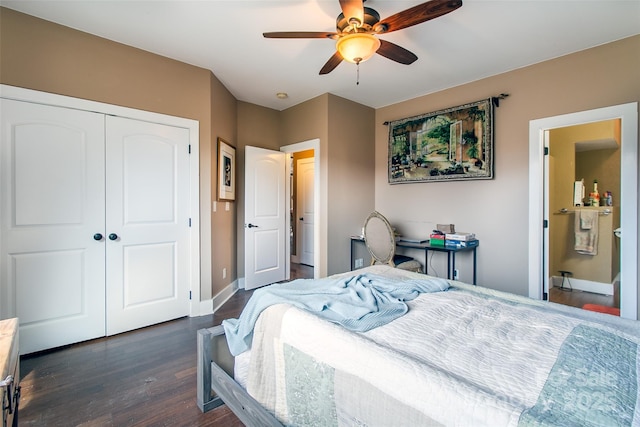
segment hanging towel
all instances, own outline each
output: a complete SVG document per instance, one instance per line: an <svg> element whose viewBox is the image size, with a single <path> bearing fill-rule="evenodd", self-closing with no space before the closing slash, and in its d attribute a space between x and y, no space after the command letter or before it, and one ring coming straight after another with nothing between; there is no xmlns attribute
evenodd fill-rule
<svg viewBox="0 0 640 427"><path fill-rule="evenodd" d="M575 243L574 248L578 253L593 256L597 255L598 233L598 218L599 212L596 210L584 210L577 210L575 214L574 232L575 236Z"/></svg>
<svg viewBox="0 0 640 427"><path fill-rule="evenodd" d="M589 230L593 228L594 223L597 223L598 215L593 215L594 211L583 210L579 210L580 222L580 228L583 230Z"/></svg>

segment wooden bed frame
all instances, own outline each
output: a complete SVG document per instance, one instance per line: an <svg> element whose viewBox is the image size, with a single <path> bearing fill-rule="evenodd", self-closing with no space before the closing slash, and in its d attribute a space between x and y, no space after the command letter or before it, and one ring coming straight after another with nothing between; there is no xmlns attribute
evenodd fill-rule
<svg viewBox="0 0 640 427"><path fill-rule="evenodd" d="M450 422L468 417L469 421L477 418L478 414L475 408L487 402L487 422L500 419L506 425L519 413L518 417L524 416L530 420L542 420L553 411L558 410L554 415L565 416L578 421L591 414L582 410L578 405L573 405L568 412L561 406L549 406L545 393L559 405L566 403L559 392L552 392L543 387L538 390L531 388L515 396L513 402L504 398L505 392L501 387L496 395L486 393L491 391L494 384L490 382L486 392L482 386L484 377L480 378L480 388L474 386L467 391L465 395L471 405L464 408L459 405L461 412L457 412L458 407L453 406L449 412L438 412L459 394L459 382L454 370L442 369L443 376L438 368L420 370L411 357L402 357L408 361L393 372L398 375L403 367L409 368L402 372L402 384L412 381L411 371L420 371L420 383L415 383L416 387L427 384L426 388L434 392L434 400L427 404L422 400L420 394L412 394L411 404L420 406L419 413L412 418L424 418L436 423L437 418L441 423ZM562 336L556 340L553 350L544 360L540 359L549 370L538 377L539 369L538 365L530 366L529 374L536 375L536 381L553 379L558 382L559 373L564 372L571 357L581 355L574 352L580 350L581 346L571 354L561 352L566 343L574 347L578 335L584 335L580 345L586 345L590 339L623 340L629 341L628 352L620 356L620 362L635 366L640 358L640 333L638 333L637 322L554 304L548 308L546 303L527 299L523 297L489 289L458 283L460 289L478 293L480 300L494 297L500 299L506 307L522 303L530 308L527 318L535 318L537 309L548 309L555 315L571 320L569 331L573 341L569 341L567 336ZM282 426L281 422L246 391L234 378L236 359L231 355L223 326L197 330L197 405L204 413L225 404L245 425L274 426ZM313 335L298 333L316 325L323 334L335 333L337 339L327 354L322 353L322 357L328 357L327 366L335 362L336 349L346 344L350 335L334 329L322 329L325 325L311 319L308 314L297 313L300 317L292 316L283 328L283 313L279 312L264 320L266 324L261 326L266 337L276 336L290 341L292 346L300 344L300 353L312 357L304 349L311 353L315 344ZM360 406L349 399L343 399L341 409L345 416L374 421L383 414L389 414L389 418L406 413L407 404L402 403L388 411L386 405ZM634 396L622 389L613 396L621 402L620 407L611 405L607 409L616 408L623 409L620 413L602 412L621 421L631 418L632 422L637 416L636 406L640 407L640 393ZM577 376L567 383L567 389L579 396L584 392L586 397L595 396L592 407L599 411L597 404L602 399L598 396L599 388L608 387L608 375L592 384L587 384ZM361 367L356 357L351 364L338 364L337 370L343 374L342 396L352 397L350 386L357 386L358 382L350 382L346 377L356 372L361 382L367 382L363 379L372 373L371 368L361 371L352 367ZM600 358L597 364L589 372L611 372L612 378L623 378L626 371L610 369L607 364L612 360ZM474 303L451 296L443 296L440 304L450 303L462 310L475 307ZM376 402L385 403L389 396L396 400L396 394L390 394L384 389L372 387L364 391L374 391L370 395L377 398ZM310 406L308 400L303 400L301 406L295 407L292 417L299 416L295 411L301 409L303 416L299 419L307 419L307 410ZM508 376L517 382L522 379L516 367L517 363L512 363ZM265 378L269 376L269 385L278 380L275 373L265 370ZM399 271L386 266L372 266L370 271L377 272L381 269L397 272ZM365 350L374 350L365 341L353 341L354 345L362 344ZM265 405L273 405L276 397L266 392L269 396L265 400ZM446 316L433 312L427 318L435 321ZM294 363L295 372L300 373L300 369L310 369L307 365ZM558 320L545 317L541 325L552 325ZM578 327L588 328L591 332L584 334L582 329L575 334L571 331ZM532 332L532 337L537 339L538 344L544 338L541 334ZM429 332L419 329L421 339L429 338ZM524 400L536 403L528 408L521 407ZM278 324L278 332L273 334L269 327ZM258 362L260 354L256 353L252 355L253 363ZM402 272L403 277L414 277L415 273ZM416 305L417 309L431 302L427 300ZM382 357L374 359L383 364L387 360ZM268 356L266 368L274 361ZM516 355L528 354L525 350L516 352ZM450 381L438 380L441 376L450 378ZM455 354L459 354L465 357L465 353L453 350ZM634 381L638 381L638 376L628 376ZM517 314L510 309L508 315L513 316ZM275 347L268 347L266 351L273 352ZM556 366L559 366L554 377L552 374ZM299 389L293 384L292 393ZM397 332L396 328L392 327L388 330ZM523 325L525 333L529 330ZM432 350L429 355L437 354ZM502 366L501 360L496 366ZM388 379L380 377L386 383ZM402 387L398 382L393 384ZM285 327L288 334L283 332ZM357 351L352 347L351 352ZM339 355L337 360L342 360Z"/></svg>
<svg viewBox="0 0 640 427"><path fill-rule="evenodd" d="M269 412L247 393L233 378L234 366L234 358L230 353L222 325L206 329L197 330L197 405L204 412L214 409L225 403L237 417L246 425L253 425L282 427L281 423Z"/></svg>

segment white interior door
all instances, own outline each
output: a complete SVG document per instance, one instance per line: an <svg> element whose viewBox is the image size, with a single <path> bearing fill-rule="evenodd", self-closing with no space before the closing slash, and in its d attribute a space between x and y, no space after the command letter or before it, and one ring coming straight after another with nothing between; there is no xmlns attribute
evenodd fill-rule
<svg viewBox="0 0 640 427"><path fill-rule="evenodd" d="M245 151L245 289L250 289L284 280L286 276L286 216L288 212L286 196L286 155L281 152L246 146Z"/></svg>
<svg viewBox="0 0 640 427"><path fill-rule="evenodd" d="M106 254L107 336L188 315L189 311L189 144L189 133L188 129L116 117L107 117L106 232L107 237Z"/></svg>
<svg viewBox="0 0 640 427"><path fill-rule="evenodd" d="M298 159L296 168L297 172L297 204L296 211L298 215L298 233L297 244L300 263L311 266L314 266L314 166L315 162L314 158Z"/></svg>
<svg viewBox="0 0 640 427"><path fill-rule="evenodd" d="M0 168L2 183L0 187L1 213L0 318L18 316L20 324L20 350L23 354L103 336L105 329L104 275L105 271L105 209L104 116L95 113L2 99Z"/></svg>

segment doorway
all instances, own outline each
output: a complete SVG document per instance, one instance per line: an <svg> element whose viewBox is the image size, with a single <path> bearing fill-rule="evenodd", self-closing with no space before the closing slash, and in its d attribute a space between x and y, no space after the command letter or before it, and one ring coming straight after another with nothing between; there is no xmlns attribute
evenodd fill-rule
<svg viewBox="0 0 640 427"><path fill-rule="evenodd" d="M549 280L549 301L579 307L589 304L605 307L612 313L619 312L620 241L615 232L620 226L620 119L615 119L552 129L548 131L548 160L545 170L545 177L548 181L546 197L549 208L548 272Z"/></svg>
<svg viewBox="0 0 640 427"><path fill-rule="evenodd" d="M292 161L290 210L291 226L290 230L291 238L291 262L297 264L313 267L314 263L314 232L314 177L315 173L314 162L314 150L306 150L305 151L292 153L291 157Z"/></svg>
<svg viewBox="0 0 640 427"><path fill-rule="evenodd" d="M319 278L319 274L320 238L319 240L320 214L319 204L320 194L320 139L314 139L281 147L281 151L290 155L291 160L288 164L288 176L290 177L288 187L288 198L290 202L290 214L287 221L287 228L290 232L289 246L290 268L290 278ZM306 163L306 191L302 196L306 201L307 215L300 215L298 183L297 165L298 160L309 159L301 163ZM300 234L300 229L306 225L305 231ZM302 251L306 252L305 257L302 256Z"/></svg>
<svg viewBox="0 0 640 427"><path fill-rule="evenodd" d="M550 249L552 237L549 226L553 214L564 215L550 198L550 182L545 177L545 171L559 168L549 154L549 135L555 129L619 119L620 127L620 188L618 197L620 214L620 226L617 234L623 237L616 241L613 236L609 236L614 244L619 244L620 258L619 275L615 281L619 281L620 316L637 320L637 239L637 162L637 103L627 104L530 121L530 147L529 202L530 206L529 229L531 238L529 244L529 296L538 299L548 299L550 283L555 273L550 264ZM568 191L573 194L573 184ZM582 178L574 176L573 181ZM573 204L573 195L569 203ZM567 214L572 214L567 207Z"/></svg>
<svg viewBox="0 0 640 427"><path fill-rule="evenodd" d="M308 141L283 147L278 151L245 146L245 254L245 275L243 288L251 289L268 284L299 277L301 263L292 261L292 245L293 205L293 154L309 150L313 164L312 175L307 178L312 200L306 204L311 205L311 211L307 219L312 225L309 230L312 256L304 274L305 278L318 278L321 271L319 260L319 209L312 208L319 205L320 182L319 173L319 139Z"/></svg>

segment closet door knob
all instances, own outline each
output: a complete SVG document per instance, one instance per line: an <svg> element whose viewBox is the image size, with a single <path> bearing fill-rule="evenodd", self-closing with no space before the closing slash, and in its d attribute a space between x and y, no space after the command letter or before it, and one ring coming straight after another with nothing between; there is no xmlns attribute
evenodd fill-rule
<svg viewBox="0 0 640 427"><path fill-rule="evenodd" d="M114 233L112 233L108 236L110 240L115 241L118 237L118 235Z"/></svg>
<svg viewBox="0 0 640 427"><path fill-rule="evenodd" d="M103 235L101 233L97 233L93 235L94 240L99 241L103 239Z"/></svg>

